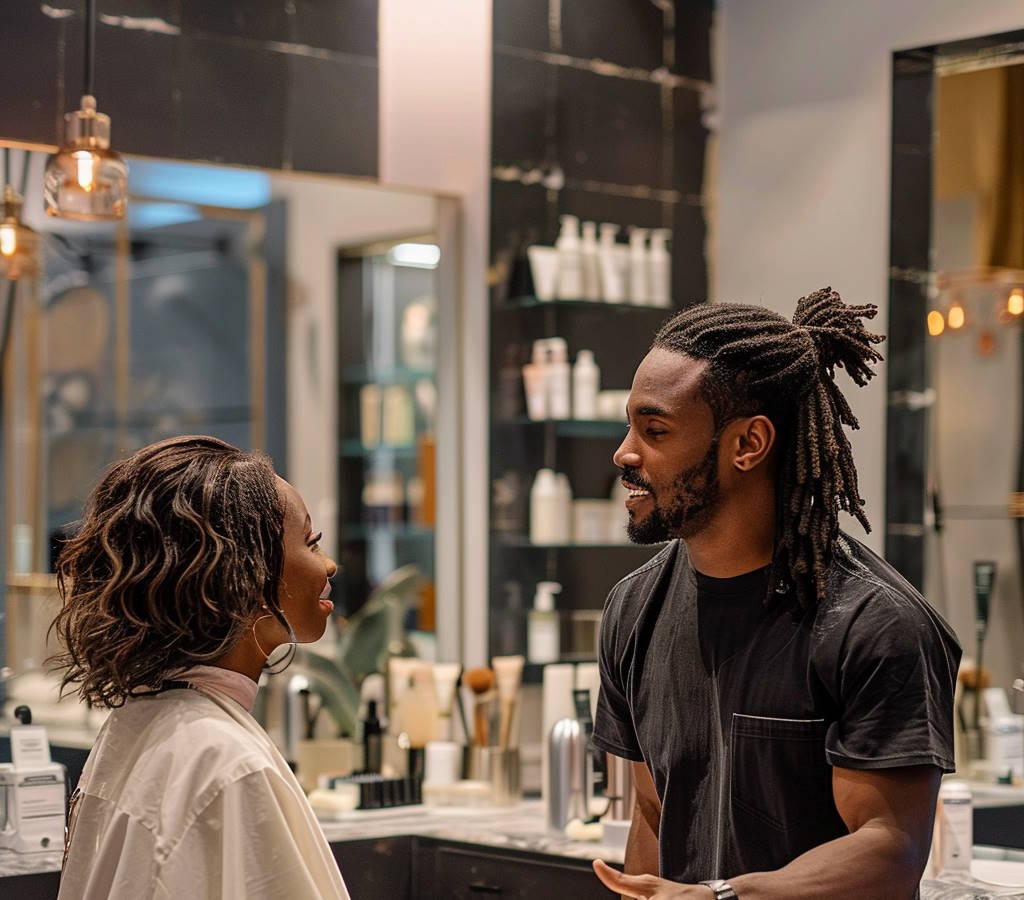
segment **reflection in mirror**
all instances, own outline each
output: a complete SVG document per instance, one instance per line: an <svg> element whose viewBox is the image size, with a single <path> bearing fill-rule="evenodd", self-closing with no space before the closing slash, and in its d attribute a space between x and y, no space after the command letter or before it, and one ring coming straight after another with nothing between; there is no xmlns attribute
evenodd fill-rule
<svg viewBox="0 0 1024 900"><path fill-rule="evenodd" d="M444 202L433 196L335 179L139 159L130 160L130 204L126 221L84 223L49 218L43 213L42 178L46 153L15 146L9 154L12 183L24 185L23 222L39 233L40 274L11 281L0 276L0 313L9 318L3 376L4 597L7 609L6 637L7 695L30 701L42 718L81 718L84 712L48 709L54 684L40 669L49 652L46 630L58 605L52 571L62 539L73 530L89 488L107 465L152 441L175 434L207 432L246 449L263 449L303 496L326 549L341 565L334 586L338 621L325 640L291 668L325 698L324 733L351 731L358 708L358 685L367 663L395 652L435 655L436 524L439 360L455 365L437 325L443 305L455 302L439 288L444 259L436 233ZM353 645L339 623L354 615L358 632L381 646ZM270 728L283 745L291 736Z"/></svg>
<svg viewBox="0 0 1024 900"><path fill-rule="evenodd" d="M1024 307L1024 65L962 66L939 67L935 88L936 130L932 232L934 288L927 319L927 358L932 400L928 441L928 488L935 516L925 548L925 594L951 620L964 645L965 654L990 670L994 684L1007 689L1024 671L1024 617L1022 613L1022 546L1024 455L1022 442ZM991 628L979 633L975 581L985 572L976 563L996 562L996 579L990 605Z"/></svg>

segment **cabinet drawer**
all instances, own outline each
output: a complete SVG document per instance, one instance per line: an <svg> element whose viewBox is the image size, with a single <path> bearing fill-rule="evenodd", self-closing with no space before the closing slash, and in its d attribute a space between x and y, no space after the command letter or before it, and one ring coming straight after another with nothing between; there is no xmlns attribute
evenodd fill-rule
<svg viewBox="0 0 1024 900"><path fill-rule="evenodd" d="M491 897L500 900L534 900L547 897L569 900L573 898L612 898L616 896L605 889L586 862L539 861L503 855L481 853L454 847L437 847L435 859L434 898L422 897L418 900L486 900Z"/></svg>

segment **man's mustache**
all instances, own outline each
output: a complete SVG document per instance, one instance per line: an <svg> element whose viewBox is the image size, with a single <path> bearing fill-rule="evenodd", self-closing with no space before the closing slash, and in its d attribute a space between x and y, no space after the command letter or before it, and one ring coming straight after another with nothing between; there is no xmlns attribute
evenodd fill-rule
<svg viewBox="0 0 1024 900"><path fill-rule="evenodd" d="M642 478L637 470L626 467L622 467L620 476L622 481L627 482L637 488L647 491L653 495L654 491L646 480Z"/></svg>

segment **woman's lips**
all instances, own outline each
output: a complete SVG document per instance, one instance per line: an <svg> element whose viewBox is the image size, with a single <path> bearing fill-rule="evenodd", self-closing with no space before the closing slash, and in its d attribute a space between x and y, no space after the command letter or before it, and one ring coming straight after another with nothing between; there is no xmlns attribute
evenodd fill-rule
<svg viewBox="0 0 1024 900"><path fill-rule="evenodd" d="M329 614L334 608L334 604L329 598L332 591L331 581L327 580L319 596L319 603L322 610Z"/></svg>

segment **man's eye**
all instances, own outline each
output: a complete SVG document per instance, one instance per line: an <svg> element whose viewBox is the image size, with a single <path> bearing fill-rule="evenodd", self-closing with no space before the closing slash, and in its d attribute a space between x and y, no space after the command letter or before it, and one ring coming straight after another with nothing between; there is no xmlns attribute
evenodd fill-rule
<svg viewBox="0 0 1024 900"><path fill-rule="evenodd" d="M663 430L651 428L645 430L645 434L652 437L656 437L667 433Z"/></svg>

